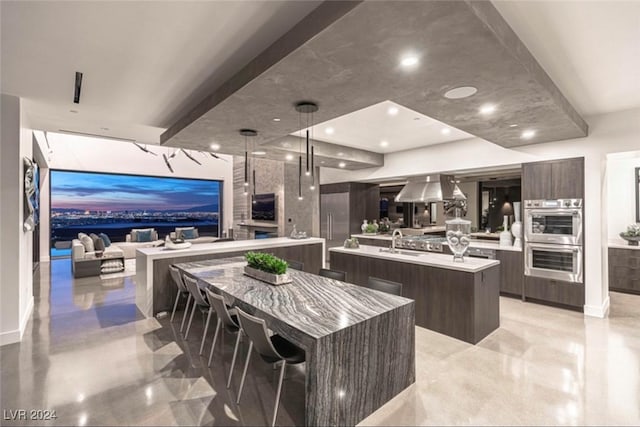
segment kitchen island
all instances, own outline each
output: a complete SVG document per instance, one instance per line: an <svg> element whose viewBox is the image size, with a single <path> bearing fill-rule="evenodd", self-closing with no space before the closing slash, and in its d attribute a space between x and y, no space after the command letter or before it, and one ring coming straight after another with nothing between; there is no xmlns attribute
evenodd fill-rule
<svg viewBox="0 0 640 427"><path fill-rule="evenodd" d="M198 280L200 286L206 286L223 295L227 302L265 320L269 328L304 349L306 354L306 386L305 425L354 425L376 410L415 381L415 347L414 302L409 299L367 289L347 283L295 270L288 270L293 282L285 285L273 286L243 275L243 267L247 264L236 257L223 265L224 259L178 264L179 269Z"/></svg>
<svg viewBox="0 0 640 427"><path fill-rule="evenodd" d="M452 255L412 251L401 251L397 253L384 252L379 247L360 245L360 249L331 248L331 268L347 272L347 281L366 287L369 276L403 283L402 295L416 301L416 325L471 343L476 344L499 326L500 261L466 257L463 262L454 262Z"/></svg>
<svg viewBox="0 0 640 427"><path fill-rule="evenodd" d="M160 312L172 309L176 294L176 287L171 278L168 266L177 263L221 258L242 255L249 251L267 252L289 261L297 261L304 264L304 271L316 274L324 265L324 249L325 241L321 238L310 238L298 240L285 237L253 240L242 240L197 244L185 249L171 250L163 247L141 248L136 250L136 304L139 310L147 317L151 317Z"/></svg>

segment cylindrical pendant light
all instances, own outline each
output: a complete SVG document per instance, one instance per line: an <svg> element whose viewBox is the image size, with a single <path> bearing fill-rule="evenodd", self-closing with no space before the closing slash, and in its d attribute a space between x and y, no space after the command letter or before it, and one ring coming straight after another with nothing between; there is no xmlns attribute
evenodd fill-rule
<svg viewBox="0 0 640 427"><path fill-rule="evenodd" d="M240 133L245 139L245 148L244 155L245 159L244 170L244 181L243 185L244 189L243 195L248 195L249 179L249 168L248 137L253 137L257 135L257 131L250 129L241 129ZM254 187L255 185L255 178L254 180Z"/></svg>
<svg viewBox="0 0 640 427"><path fill-rule="evenodd" d="M298 200L303 200L302 191L302 184L301 180L302 176L302 156L300 153L299 158L299 173L298 192Z"/></svg>
<svg viewBox="0 0 640 427"><path fill-rule="evenodd" d="M311 173L310 166L310 141L309 130L313 125L313 120L309 124L309 115L317 111L318 111L318 107L315 103L307 101L300 101L295 106L296 111L298 111L300 115L306 114L306 174L308 177Z"/></svg>
<svg viewBox="0 0 640 427"><path fill-rule="evenodd" d="M312 183L310 187L310 190L315 190L315 176L314 157L314 146L311 146L311 171Z"/></svg>

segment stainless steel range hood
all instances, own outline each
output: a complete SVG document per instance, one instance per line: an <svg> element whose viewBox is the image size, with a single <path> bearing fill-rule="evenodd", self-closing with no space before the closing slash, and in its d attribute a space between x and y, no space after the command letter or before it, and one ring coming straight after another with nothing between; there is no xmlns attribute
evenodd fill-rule
<svg viewBox="0 0 640 427"><path fill-rule="evenodd" d="M395 202L434 202L446 200L465 200L466 198L457 185L452 175L431 175L425 177L415 178L411 178L395 198Z"/></svg>

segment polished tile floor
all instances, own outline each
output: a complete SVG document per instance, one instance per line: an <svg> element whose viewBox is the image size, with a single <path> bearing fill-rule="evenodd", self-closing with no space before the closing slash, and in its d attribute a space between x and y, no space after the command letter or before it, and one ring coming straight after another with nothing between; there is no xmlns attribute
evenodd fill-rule
<svg viewBox="0 0 640 427"><path fill-rule="evenodd" d="M202 321L196 317L188 343L178 334L179 322L142 318L134 304L134 277L71 279L68 259L43 264L36 280L35 312L22 343L0 347L0 398L3 415L0 425L40 424L77 425L267 425L272 409L277 371L253 357L241 405L234 404L240 375L237 369L231 389L225 387L232 351L233 337L228 336L211 369L206 368L206 360L198 355ZM607 319L584 318L583 314L501 298L501 327L475 347L418 327L416 338L416 383L362 422L363 425L585 425L640 425L640 296L611 293L611 316ZM304 369L298 366L288 371L277 424L302 424L304 420ZM56 410L57 419L46 422L5 420L7 410L32 409Z"/></svg>

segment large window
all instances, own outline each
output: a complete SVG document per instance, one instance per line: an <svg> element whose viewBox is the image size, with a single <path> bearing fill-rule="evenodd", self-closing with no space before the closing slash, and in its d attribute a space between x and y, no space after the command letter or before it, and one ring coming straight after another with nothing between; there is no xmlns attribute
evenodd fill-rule
<svg viewBox="0 0 640 427"><path fill-rule="evenodd" d="M67 256L70 252L70 243L79 232L90 233L106 233L113 242L123 241L132 228L155 228L159 234L159 238L163 238L177 227L196 226L200 235L219 236L219 225L221 217L221 203L222 181L160 177L54 170L51 173L51 256Z"/></svg>

